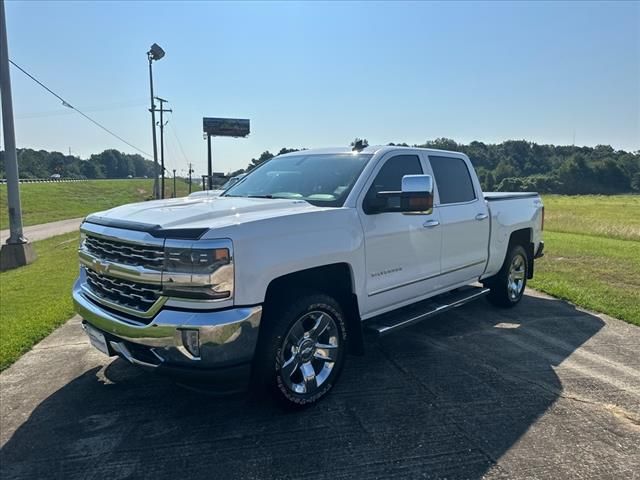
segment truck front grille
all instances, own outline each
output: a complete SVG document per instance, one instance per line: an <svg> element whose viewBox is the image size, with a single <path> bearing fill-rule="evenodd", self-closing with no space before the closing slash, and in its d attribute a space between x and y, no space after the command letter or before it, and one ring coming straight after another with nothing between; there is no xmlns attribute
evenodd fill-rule
<svg viewBox="0 0 640 480"><path fill-rule="evenodd" d="M161 289L159 285L144 284L103 275L87 268L86 270L87 278L87 283L93 293L98 297L123 307L142 313L148 312L160 296Z"/></svg>
<svg viewBox="0 0 640 480"><path fill-rule="evenodd" d="M84 245L88 252L99 259L106 260L116 263L141 267L154 270L162 270L164 259L164 252L162 246L144 245L124 242L96 237L89 234L86 238Z"/></svg>

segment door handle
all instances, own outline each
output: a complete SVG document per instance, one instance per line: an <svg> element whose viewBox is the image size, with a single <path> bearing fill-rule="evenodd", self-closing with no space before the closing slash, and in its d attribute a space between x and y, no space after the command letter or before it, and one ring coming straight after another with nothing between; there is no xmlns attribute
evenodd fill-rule
<svg viewBox="0 0 640 480"><path fill-rule="evenodd" d="M487 218L488 218L488 214L484 213L480 213L475 216L475 218L476 220L481 221Z"/></svg>
<svg viewBox="0 0 640 480"><path fill-rule="evenodd" d="M440 222L437 220L429 220L423 223L423 227L428 228L433 228L439 225Z"/></svg>

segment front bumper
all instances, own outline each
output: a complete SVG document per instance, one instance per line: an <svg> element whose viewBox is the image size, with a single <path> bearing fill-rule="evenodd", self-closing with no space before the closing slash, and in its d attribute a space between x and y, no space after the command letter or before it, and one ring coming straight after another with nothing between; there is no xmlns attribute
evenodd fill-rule
<svg viewBox="0 0 640 480"><path fill-rule="evenodd" d="M116 354L133 364L150 369L199 377L219 378L226 381L239 375L248 377L257 342L262 312L262 306L243 307L214 311L161 309L148 324L139 323L100 306L85 295L82 288L83 279L81 275L73 286L73 298L76 310L85 322L104 334L111 354ZM182 341L184 330L197 330L199 339L199 356L194 356Z"/></svg>
<svg viewBox="0 0 640 480"><path fill-rule="evenodd" d="M540 258L544 256L544 241L540 241L537 249L534 255L534 259L536 259Z"/></svg>

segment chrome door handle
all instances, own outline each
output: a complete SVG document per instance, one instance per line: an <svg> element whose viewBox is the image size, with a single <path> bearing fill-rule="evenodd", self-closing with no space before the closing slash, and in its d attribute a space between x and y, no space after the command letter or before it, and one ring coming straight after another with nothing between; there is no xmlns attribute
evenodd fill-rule
<svg viewBox="0 0 640 480"><path fill-rule="evenodd" d="M423 223L423 227L427 228L431 228L435 227L439 225L439 221L437 220L429 220Z"/></svg>
<svg viewBox="0 0 640 480"><path fill-rule="evenodd" d="M476 220L481 221L487 218L488 218L488 214L484 213L480 213L475 216L475 218Z"/></svg>

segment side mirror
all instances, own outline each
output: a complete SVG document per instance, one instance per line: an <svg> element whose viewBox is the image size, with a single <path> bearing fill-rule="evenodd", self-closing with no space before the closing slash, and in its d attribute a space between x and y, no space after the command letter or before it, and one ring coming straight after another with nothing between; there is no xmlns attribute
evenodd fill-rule
<svg viewBox="0 0 640 480"><path fill-rule="evenodd" d="M401 191L382 191L377 194L375 204L371 206L372 213L395 212L422 214L428 214L432 212L433 204L433 181L431 175L406 175L402 177L401 187Z"/></svg>
<svg viewBox="0 0 640 480"><path fill-rule="evenodd" d="M403 212L408 213L423 213L427 214L431 213L433 206L433 181L431 175L405 175L402 179L401 190L401 207Z"/></svg>

